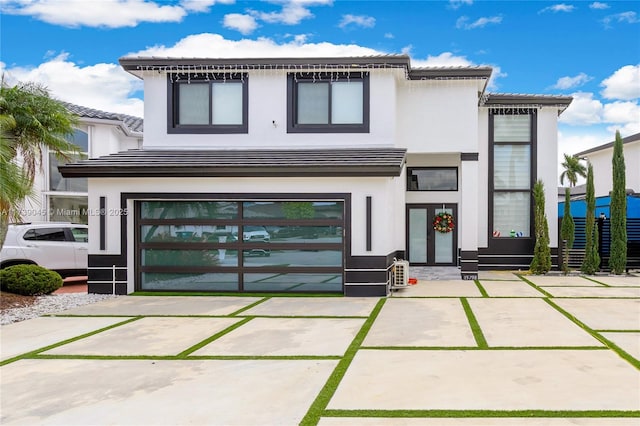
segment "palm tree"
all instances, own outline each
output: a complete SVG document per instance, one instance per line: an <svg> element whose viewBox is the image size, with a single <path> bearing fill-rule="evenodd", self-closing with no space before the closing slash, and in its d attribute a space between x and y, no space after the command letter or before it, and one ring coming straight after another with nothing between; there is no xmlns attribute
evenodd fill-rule
<svg viewBox="0 0 640 426"><path fill-rule="evenodd" d="M36 170L42 167L43 151L47 150L61 159L69 160L73 154L79 153L79 148L65 138L73 134L77 118L65 108L63 104L50 97L48 90L39 84L31 83L23 83L10 87L2 80L0 84L0 172L1 178L0 215L0 248L2 247L10 219L18 220L20 207L25 197L30 194Z"/></svg>
<svg viewBox="0 0 640 426"><path fill-rule="evenodd" d="M564 170L560 176L560 180L561 184L564 184L565 177L569 182L570 186L573 187L577 184L578 176L585 178L587 170L585 166L581 163L581 159L577 157L568 155L565 152L564 157L565 161L561 164Z"/></svg>

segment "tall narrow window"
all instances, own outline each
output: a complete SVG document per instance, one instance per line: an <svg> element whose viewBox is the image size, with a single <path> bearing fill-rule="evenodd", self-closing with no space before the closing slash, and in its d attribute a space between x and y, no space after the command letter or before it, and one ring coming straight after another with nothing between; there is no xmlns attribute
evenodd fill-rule
<svg viewBox="0 0 640 426"><path fill-rule="evenodd" d="M533 116L529 114L523 114L505 115L494 113L493 118L492 162L493 166L492 184L493 192L493 237L498 238L531 237L531 187L533 180L532 159L533 151L532 120Z"/></svg>
<svg viewBox="0 0 640 426"><path fill-rule="evenodd" d="M302 73L288 75L288 132L325 133L338 133L342 132L365 133L369 131L369 77L367 73L314 73L310 75Z"/></svg>
<svg viewBox="0 0 640 426"><path fill-rule="evenodd" d="M248 133L248 77L243 74L202 74L190 76L181 74L169 76L168 83L169 87L168 114L168 133Z"/></svg>

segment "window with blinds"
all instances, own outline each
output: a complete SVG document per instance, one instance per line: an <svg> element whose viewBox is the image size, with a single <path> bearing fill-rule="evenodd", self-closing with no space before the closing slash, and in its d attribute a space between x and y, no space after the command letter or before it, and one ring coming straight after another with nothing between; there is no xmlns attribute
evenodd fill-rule
<svg viewBox="0 0 640 426"><path fill-rule="evenodd" d="M493 238L518 238L531 236L531 202L532 168L532 118L530 114L513 115L503 114L493 114L492 162L493 166L492 183L493 221Z"/></svg>

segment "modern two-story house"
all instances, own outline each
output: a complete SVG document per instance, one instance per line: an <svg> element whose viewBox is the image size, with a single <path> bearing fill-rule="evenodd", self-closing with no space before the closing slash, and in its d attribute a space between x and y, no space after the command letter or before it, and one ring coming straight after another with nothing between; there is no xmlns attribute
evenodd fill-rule
<svg viewBox="0 0 640 426"><path fill-rule="evenodd" d="M25 199L22 211L22 220L26 222L39 222L58 221L78 223L87 223L89 214L88 201L88 179L83 177L71 179L62 177L57 166L62 162L53 153L45 152L42 159L42 166L34 178L34 195ZM122 114L106 112L69 103L64 103L67 110L79 119L72 137L68 139L78 146L84 158L93 158L130 149L136 149L142 147L143 120L138 117ZM70 155L72 161L76 156Z"/></svg>
<svg viewBox="0 0 640 426"><path fill-rule="evenodd" d="M393 258L408 260L412 265L459 266L462 279L475 279L480 268L528 269L534 248L532 185L542 179L547 190L547 217L556 217L557 117L572 102L570 97L486 93L491 67L412 68L407 55L365 57L233 59L124 57L119 60L125 70L144 80L145 130L142 148L60 166L63 177L88 177L90 218L89 292L126 294L135 291L334 292L351 296L388 295ZM551 247L557 264L557 223L549 220ZM440 212L450 214L436 226Z"/></svg>

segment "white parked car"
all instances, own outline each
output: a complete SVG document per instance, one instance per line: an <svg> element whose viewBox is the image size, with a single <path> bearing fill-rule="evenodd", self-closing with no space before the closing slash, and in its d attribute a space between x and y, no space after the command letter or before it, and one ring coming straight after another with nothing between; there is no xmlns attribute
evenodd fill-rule
<svg viewBox="0 0 640 426"><path fill-rule="evenodd" d="M36 223L11 224L8 229L6 238L0 254L0 267L3 268L18 264L35 264L60 273L63 277L76 275L83 276L87 274L88 256L88 226L83 224L76 224L61 222L41 222Z"/></svg>

